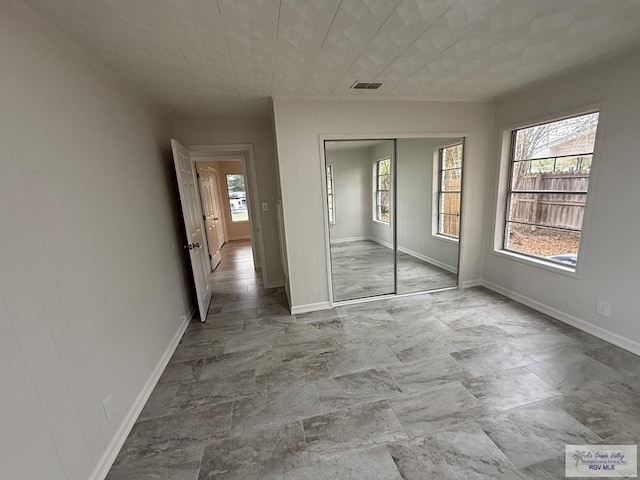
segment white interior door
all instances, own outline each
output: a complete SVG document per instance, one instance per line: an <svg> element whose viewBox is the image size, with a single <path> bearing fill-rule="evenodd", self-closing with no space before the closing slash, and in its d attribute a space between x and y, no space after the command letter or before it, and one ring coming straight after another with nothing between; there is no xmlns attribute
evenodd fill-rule
<svg viewBox="0 0 640 480"><path fill-rule="evenodd" d="M193 276L196 289L200 320L205 321L212 294L212 288L209 279L210 267L204 232L202 209L200 203L196 173L188 150L182 145L172 138L171 142L182 210L183 214L187 243L185 247L189 252Z"/></svg>
<svg viewBox="0 0 640 480"><path fill-rule="evenodd" d="M212 195L214 215L214 221L216 225L216 230L218 237L218 244L222 247L226 241L226 235L224 229L224 224L222 218L221 201L219 184L219 180L217 172L212 172L211 182L212 190Z"/></svg>
<svg viewBox="0 0 640 480"><path fill-rule="evenodd" d="M202 203L205 226L211 265L213 271L221 261L221 248L222 244L219 241L219 236L217 231L218 227L218 223L215 215L213 198L214 192L212 182L212 173L207 171L200 171L199 179L200 185L200 191Z"/></svg>

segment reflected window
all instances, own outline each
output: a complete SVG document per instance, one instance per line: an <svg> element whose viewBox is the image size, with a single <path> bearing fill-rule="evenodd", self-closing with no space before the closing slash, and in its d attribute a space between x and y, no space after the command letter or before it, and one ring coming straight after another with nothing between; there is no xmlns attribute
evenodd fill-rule
<svg viewBox="0 0 640 480"><path fill-rule="evenodd" d="M459 238L460 222L461 188L463 147L462 142L439 148L438 157L439 161L438 168L439 181L438 190L438 227L437 234L457 239Z"/></svg>
<svg viewBox="0 0 640 480"><path fill-rule="evenodd" d="M380 160L375 163L375 203L375 220L388 224L390 217L390 194L391 164L391 158Z"/></svg>
<svg viewBox="0 0 640 480"><path fill-rule="evenodd" d="M235 223L248 221L248 214L244 174L227 174L226 179L228 196L230 211L231 221Z"/></svg>
<svg viewBox="0 0 640 480"><path fill-rule="evenodd" d="M333 172L333 167L330 165L326 167L327 196L328 206L328 218L331 225L335 224L335 206L334 195Z"/></svg>
<svg viewBox="0 0 640 480"><path fill-rule="evenodd" d="M510 174L508 185L504 243L504 249L572 267L577 265L579 246L599 115L595 112L511 131Z"/></svg>

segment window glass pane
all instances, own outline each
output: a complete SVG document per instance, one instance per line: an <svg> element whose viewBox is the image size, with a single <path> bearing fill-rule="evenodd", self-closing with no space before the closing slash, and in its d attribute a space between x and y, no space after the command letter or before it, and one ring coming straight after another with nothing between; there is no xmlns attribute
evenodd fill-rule
<svg viewBox="0 0 640 480"><path fill-rule="evenodd" d="M588 187L592 155L566 157L514 162L512 176L512 190L566 190L586 192Z"/></svg>
<svg viewBox="0 0 640 480"><path fill-rule="evenodd" d="M440 196L440 213L445 214L454 215L458 215L460 211L460 193L442 193Z"/></svg>
<svg viewBox="0 0 640 480"><path fill-rule="evenodd" d="M514 223L507 223L506 248L513 251L539 257L573 266L576 264L580 239L580 232L574 232L562 231L544 227L535 227Z"/></svg>
<svg viewBox="0 0 640 480"><path fill-rule="evenodd" d="M580 230L582 224L586 199L586 195L556 194L521 194L515 193L511 195L508 220L524 223L576 230Z"/></svg>
<svg viewBox="0 0 640 480"><path fill-rule="evenodd" d="M462 166L462 144L457 144L442 149L442 169L458 168Z"/></svg>
<svg viewBox="0 0 640 480"><path fill-rule="evenodd" d="M378 187L377 185L378 190L389 190L390 182L390 175L382 175L378 177Z"/></svg>
<svg viewBox="0 0 640 480"><path fill-rule="evenodd" d="M517 131L515 145L514 160L536 159L575 155L593 152L599 113L590 114L583 115L562 120L543 124L523 129Z"/></svg>
<svg viewBox="0 0 640 480"><path fill-rule="evenodd" d="M441 189L444 191L461 191L461 169L455 169L453 170L446 170L442 171L442 182Z"/></svg>
<svg viewBox="0 0 640 480"><path fill-rule="evenodd" d="M377 205L385 206L389 206L389 197L390 193L387 191L379 191L377 194Z"/></svg>
<svg viewBox="0 0 640 480"><path fill-rule="evenodd" d="M389 175L390 173L390 159L384 159L386 160L379 161L378 164L378 170L377 174L380 175Z"/></svg>
<svg viewBox="0 0 640 480"><path fill-rule="evenodd" d="M241 222L248 221L248 214L244 178L244 174L227 174L226 178L231 218L231 222Z"/></svg>
<svg viewBox="0 0 640 480"><path fill-rule="evenodd" d="M378 206L377 209L377 219L388 223L390 218L389 213L389 207L387 206Z"/></svg>
<svg viewBox="0 0 640 480"><path fill-rule="evenodd" d="M439 214L439 234L455 237L459 236L459 215Z"/></svg>

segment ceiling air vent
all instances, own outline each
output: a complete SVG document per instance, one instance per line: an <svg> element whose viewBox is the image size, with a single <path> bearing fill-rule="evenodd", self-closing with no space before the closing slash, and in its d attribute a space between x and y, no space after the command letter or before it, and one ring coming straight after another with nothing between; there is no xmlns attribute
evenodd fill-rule
<svg viewBox="0 0 640 480"><path fill-rule="evenodd" d="M378 89L382 86L382 82L361 82L357 81L349 88L354 89L369 89L373 90Z"/></svg>

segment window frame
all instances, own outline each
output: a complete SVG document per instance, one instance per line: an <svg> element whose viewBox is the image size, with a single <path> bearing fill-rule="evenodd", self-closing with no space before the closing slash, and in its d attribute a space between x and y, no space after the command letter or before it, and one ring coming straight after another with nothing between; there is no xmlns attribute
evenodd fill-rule
<svg viewBox="0 0 640 480"><path fill-rule="evenodd" d="M383 158L374 160L373 165L373 179L374 183L373 194L373 221L387 226L391 226L391 209L392 167L391 156L386 156ZM379 178L381 176L379 173L380 162L389 161L389 190L379 190ZM389 203L388 203L387 207L389 211L389 219L388 221L378 218L378 207L381 207L385 205L378 204L378 192L388 192Z"/></svg>
<svg viewBox="0 0 640 480"><path fill-rule="evenodd" d="M243 173L224 173L225 181L225 185L227 194L227 198L229 211L229 222L236 224L241 224L249 221L248 216L249 207L248 205L247 194L246 175ZM233 220L233 211L231 208L231 201L232 199L230 195L228 177L234 175L238 175L243 178L244 190L244 197L247 213L247 220Z"/></svg>
<svg viewBox="0 0 640 480"><path fill-rule="evenodd" d="M504 126L500 129L501 140L499 149L501 164L498 183L499 191L495 227L493 255L551 272L574 278L580 278L586 249L584 239L589 226L592 208L591 203L592 196L589 192L597 176L599 152L601 141L602 130L600 126L603 120L603 107L597 103L588 106L568 111L546 115L535 119ZM580 230L572 230L580 233L580 238L578 246L578 257L576 266L572 266L543 257L507 249L509 216L512 187L516 136L518 131L541 125L558 122L573 118L594 114L598 113L598 121L594 141L593 151L586 155L591 155L591 163L589 175L589 185L586 191L577 194L585 194L585 200L582 224ZM574 195L574 191L568 190L561 193ZM543 225L539 227L554 229ZM550 158L562 158L560 156Z"/></svg>
<svg viewBox="0 0 640 480"><path fill-rule="evenodd" d="M462 196L462 179L464 163L464 152L465 144L464 138L453 142L439 145L434 148L434 173L433 206L432 210L434 216L432 224L432 236L438 239L455 243L459 243L461 224ZM462 147L462 155L460 167L445 170L460 170L460 180L461 178L460 190L456 191L446 191L442 190L442 173L444 169L442 168L443 154L444 149L459 145ZM448 235L440 231L440 202L442 193L460 193L460 200L459 211L457 216L458 222L458 236Z"/></svg>
<svg viewBox="0 0 640 480"><path fill-rule="evenodd" d="M327 211L328 221L329 225L336 225L335 193L335 185L333 173L333 165L327 165L325 174L326 176L326 183L327 205Z"/></svg>

